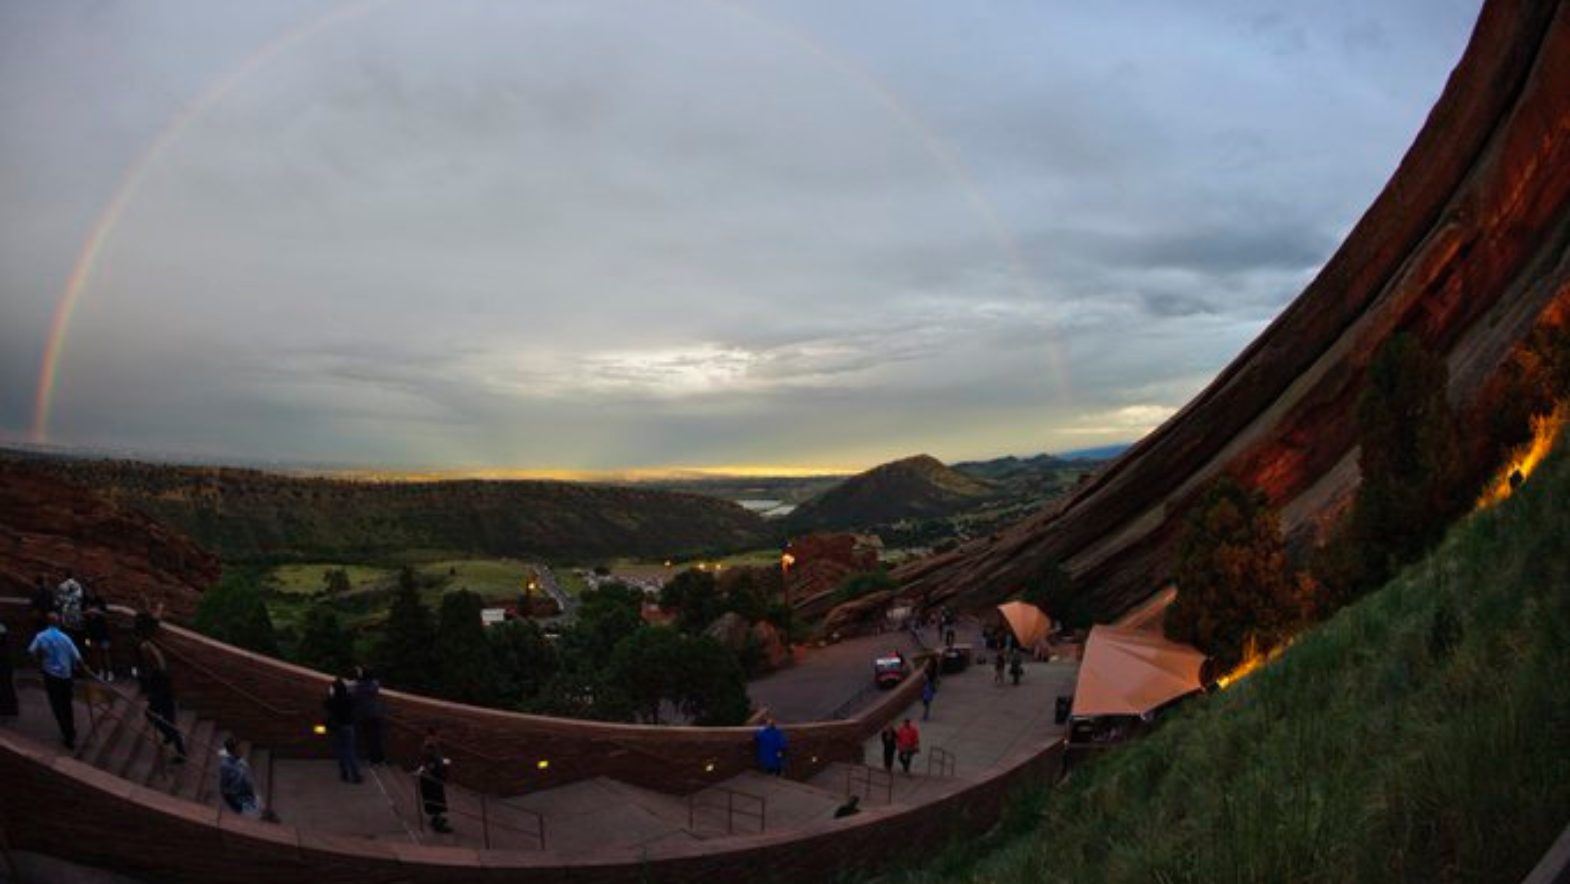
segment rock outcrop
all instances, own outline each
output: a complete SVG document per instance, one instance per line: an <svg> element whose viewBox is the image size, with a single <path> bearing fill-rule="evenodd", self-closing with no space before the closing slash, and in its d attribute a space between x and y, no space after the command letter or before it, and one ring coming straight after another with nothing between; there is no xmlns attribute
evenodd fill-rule
<svg viewBox="0 0 1570 884"><path fill-rule="evenodd" d="M1529 333L1549 305L1570 295L1570 1L1495 0L1484 7L1467 50L1400 167L1330 261L1289 308L1191 403L1064 501L991 538L907 566L895 572L909 596L976 607L1009 596L1049 558L1065 563L1095 612L1108 617L1154 592L1168 569L1179 524L1199 488L1224 471L1264 490L1280 512L1290 539L1309 541L1344 510L1359 482L1353 408L1373 352L1389 336L1405 330L1448 359L1449 398L1465 421L1482 407L1483 391L1513 347Z"/></svg>
<svg viewBox="0 0 1570 884"><path fill-rule="evenodd" d="M120 508L88 489L0 462L0 595L28 596L39 577L56 584L68 571L87 580L112 603L135 607L163 604L168 615L183 619L192 615L200 595L220 574L219 560L187 538L138 513Z"/></svg>

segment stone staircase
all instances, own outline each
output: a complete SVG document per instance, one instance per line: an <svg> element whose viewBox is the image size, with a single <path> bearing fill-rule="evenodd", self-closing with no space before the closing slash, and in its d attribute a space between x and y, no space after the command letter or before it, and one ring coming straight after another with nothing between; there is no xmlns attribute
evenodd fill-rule
<svg viewBox="0 0 1570 884"><path fill-rule="evenodd" d="M188 757L184 764L173 764L173 749L164 745L161 737L145 716L146 704L131 683L107 683L78 679L76 708L77 746L73 754L78 760L140 786L214 808L222 803L218 793L219 750L230 733L213 721L184 708L178 710L177 725L186 742ZM40 676L20 673L16 679L22 713L17 728L47 744L58 744L59 730L51 714ZM238 749L251 765L260 792L272 798L272 758L268 750L238 739Z"/></svg>

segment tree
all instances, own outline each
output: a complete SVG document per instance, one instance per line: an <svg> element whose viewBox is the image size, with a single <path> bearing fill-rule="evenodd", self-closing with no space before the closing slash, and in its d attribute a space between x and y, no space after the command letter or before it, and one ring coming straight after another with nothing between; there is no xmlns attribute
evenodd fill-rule
<svg viewBox="0 0 1570 884"><path fill-rule="evenodd" d="M490 627L487 633L496 670L497 691L501 699L511 706L519 706L538 696L559 669L558 653L555 648L533 621L517 619Z"/></svg>
<svg viewBox="0 0 1570 884"><path fill-rule="evenodd" d="M692 633L701 632L723 612L722 599L712 572L689 569L676 575L661 588L660 604L663 609L679 611L677 625L682 631Z"/></svg>
<svg viewBox="0 0 1570 884"><path fill-rule="evenodd" d="M1069 629L1077 629L1090 625L1091 617L1082 596L1075 593L1069 572L1056 559L1049 559L1027 582L1021 594L1021 599L1045 611L1057 623Z"/></svg>
<svg viewBox="0 0 1570 884"><path fill-rule="evenodd" d="M1166 613L1165 632L1170 639L1191 644L1228 667L1240 661L1250 641L1261 651L1274 647L1300 621L1295 583L1288 573L1283 539L1277 517L1262 492L1242 486L1233 477L1223 477L1210 485L1198 506L1191 512L1180 543L1174 578L1178 588L1177 598Z"/></svg>
<svg viewBox="0 0 1570 884"><path fill-rule="evenodd" d="M421 599L413 572L406 567L402 572L390 606L381 640L374 654L380 678L390 686L414 692L428 692L434 687L432 648L435 635L435 628L431 613Z"/></svg>
<svg viewBox="0 0 1570 884"><path fill-rule="evenodd" d="M700 725L732 725L744 722L750 707L742 669L734 654L717 641L705 635L687 635L668 628L653 627L640 630L618 644L606 669L604 683L618 693L634 715L646 722L659 723L662 705L674 706L688 721Z"/></svg>
<svg viewBox="0 0 1570 884"><path fill-rule="evenodd" d="M850 601L871 593L896 589L899 584L889 573L885 567L874 570L853 573L844 578L834 591L832 597L836 604Z"/></svg>
<svg viewBox="0 0 1570 884"><path fill-rule="evenodd" d="M443 596L437 624L433 651L436 673L436 687L441 696L455 701L487 706L494 702L498 694L490 646L482 619L483 603L479 596L467 590L459 590Z"/></svg>
<svg viewBox="0 0 1570 884"><path fill-rule="evenodd" d="M635 716L641 721L659 724L662 703L676 700L681 672L681 659L687 637L669 628L653 627L639 629L616 644L605 669L604 682L615 687L625 698Z"/></svg>
<svg viewBox="0 0 1570 884"><path fill-rule="evenodd" d="M705 635L687 637L675 664L677 686L675 702L678 708L693 724L703 726L732 726L744 723L750 711L750 701L747 693L745 676L735 655L719 642Z"/></svg>
<svg viewBox="0 0 1570 884"><path fill-rule="evenodd" d="M269 656L279 657L279 647L273 623L263 601L259 574L251 570L237 569L225 573L216 585L203 594L195 614L194 624L197 630L219 641Z"/></svg>
<svg viewBox="0 0 1570 884"><path fill-rule="evenodd" d="M1365 589L1380 584L1400 566L1414 560L1439 539L1449 521L1459 514L1464 502L1459 485L1460 468L1456 431L1446 395L1448 375L1444 361L1421 346L1414 336L1404 333L1393 336L1377 351L1369 367L1367 384L1357 403L1361 482L1351 516L1350 536L1359 564L1358 584Z"/></svg>
<svg viewBox="0 0 1570 884"><path fill-rule="evenodd" d="M300 664L328 674L341 675L349 672L354 663L352 637L342 625L336 613L326 607L319 605L307 611L295 656Z"/></svg>

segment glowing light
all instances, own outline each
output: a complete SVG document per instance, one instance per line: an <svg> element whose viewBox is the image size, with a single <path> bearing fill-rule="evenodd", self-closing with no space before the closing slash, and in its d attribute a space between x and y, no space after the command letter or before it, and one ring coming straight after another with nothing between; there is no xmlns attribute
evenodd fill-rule
<svg viewBox="0 0 1570 884"><path fill-rule="evenodd" d="M1570 408L1564 403L1559 403L1550 414L1532 417L1532 438L1511 453L1510 460L1485 490L1477 502L1475 509L1486 509L1509 497L1524 480L1529 477L1552 448L1563 425L1570 416Z"/></svg>
<svg viewBox="0 0 1570 884"><path fill-rule="evenodd" d="M706 763L704 768L705 772L713 772L715 769L715 763L712 761Z"/></svg>
<svg viewBox="0 0 1570 884"><path fill-rule="evenodd" d="M1277 658L1293 642L1290 638L1266 652L1260 652L1252 636L1247 642L1244 649L1244 659L1238 666L1216 680L1217 687L1224 690Z"/></svg>
<svg viewBox="0 0 1570 884"><path fill-rule="evenodd" d="M545 771L549 769L551 763L546 759L542 759L538 761L536 766L538 770Z"/></svg>
<svg viewBox="0 0 1570 884"><path fill-rule="evenodd" d="M312 727L312 732L317 735L324 735L328 732L326 726L322 724L317 724Z"/></svg>
<svg viewBox="0 0 1570 884"><path fill-rule="evenodd" d="M787 570L795 563L796 559L792 554L787 552L781 555L781 566L782 570Z"/></svg>

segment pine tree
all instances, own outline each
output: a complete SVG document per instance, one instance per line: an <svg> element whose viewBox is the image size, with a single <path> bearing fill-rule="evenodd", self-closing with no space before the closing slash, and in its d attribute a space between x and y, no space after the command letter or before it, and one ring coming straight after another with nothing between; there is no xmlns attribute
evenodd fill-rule
<svg viewBox="0 0 1570 884"><path fill-rule="evenodd" d="M352 637L342 624L336 613L328 608L319 605L309 610L304 621L300 640L295 655L300 664L333 675L343 675L349 672L354 663Z"/></svg>
<svg viewBox="0 0 1570 884"><path fill-rule="evenodd" d="M258 653L278 657L279 649L275 629L262 597L259 575L249 570L236 570L225 573L216 585L203 594L195 614L194 623L198 631L220 641Z"/></svg>
<svg viewBox="0 0 1570 884"><path fill-rule="evenodd" d="M417 583L412 571L406 568L401 574L375 656L378 671L383 682L389 686L413 692L429 692L434 686L432 649L435 633L432 615L420 598Z"/></svg>
<svg viewBox="0 0 1570 884"><path fill-rule="evenodd" d="M467 590L461 590L443 595L435 634L434 653L437 692L449 700L486 706L494 703L498 695L498 686L490 645L481 616L483 603L479 596Z"/></svg>
<svg viewBox="0 0 1570 884"><path fill-rule="evenodd" d="M1240 661L1251 640L1259 650L1269 649L1285 637L1301 617L1294 583L1286 567L1285 546L1276 515L1261 492L1243 487L1232 477L1223 477L1212 484L1190 516L1180 543L1174 578L1178 588L1177 598L1166 614L1165 631L1168 638L1193 645L1227 667Z"/></svg>

